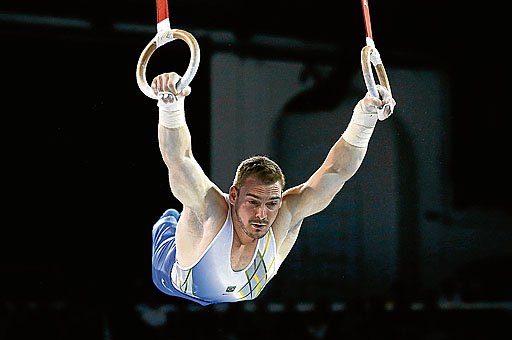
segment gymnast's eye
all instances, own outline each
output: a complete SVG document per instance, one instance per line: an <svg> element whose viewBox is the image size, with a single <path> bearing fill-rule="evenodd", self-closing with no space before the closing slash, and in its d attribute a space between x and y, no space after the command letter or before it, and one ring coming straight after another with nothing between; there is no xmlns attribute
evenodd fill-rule
<svg viewBox="0 0 512 340"><path fill-rule="evenodd" d="M268 204L267 202L267 207L272 208L276 207L278 203L276 202L269 202Z"/></svg>

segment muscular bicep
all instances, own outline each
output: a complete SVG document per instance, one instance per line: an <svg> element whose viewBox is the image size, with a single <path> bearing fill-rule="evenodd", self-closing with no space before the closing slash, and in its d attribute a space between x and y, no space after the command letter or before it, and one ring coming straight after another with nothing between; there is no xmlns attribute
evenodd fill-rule
<svg viewBox="0 0 512 340"><path fill-rule="evenodd" d="M172 164L169 168L169 181L172 193L184 206L189 207L195 210L199 209L203 210L206 205L208 198L213 194L220 196L221 194L220 190L210 181L194 158L187 158L181 161Z"/></svg>
<svg viewBox="0 0 512 340"><path fill-rule="evenodd" d="M211 194L221 195L220 190L211 182L195 159L192 154L191 147L190 134L186 126L175 130L169 130L161 125L159 128L159 137L161 154L168 169L170 185L173 194L184 206L192 208L194 210L204 210Z"/></svg>
<svg viewBox="0 0 512 340"><path fill-rule="evenodd" d="M315 214L325 209L330 203L335 196L341 189L345 182L343 178L334 172L329 172L329 170L321 168L312 176L308 180L308 181L285 192L283 200L285 201L291 215L290 225L293 226L307 217Z"/></svg>
<svg viewBox="0 0 512 340"><path fill-rule="evenodd" d="M293 220L298 221L321 211L327 207L335 196L341 189L346 181L352 177L359 167L363 159L366 152L366 148L360 148L350 145L340 138L330 151L324 162L318 170L304 183L286 192L284 196L288 196L290 211L293 211Z"/></svg>

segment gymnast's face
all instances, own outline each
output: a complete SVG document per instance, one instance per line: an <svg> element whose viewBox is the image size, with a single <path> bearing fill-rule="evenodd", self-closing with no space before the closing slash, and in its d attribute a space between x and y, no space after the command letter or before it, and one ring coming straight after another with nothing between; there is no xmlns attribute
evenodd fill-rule
<svg viewBox="0 0 512 340"><path fill-rule="evenodd" d="M234 206L235 214L234 218L236 223L246 235L253 239L259 239L266 235L272 224L276 218L282 202L282 189L279 182L268 184L255 176L250 176L245 179L239 190L233 186L230 189L230 201Z"/></svg>

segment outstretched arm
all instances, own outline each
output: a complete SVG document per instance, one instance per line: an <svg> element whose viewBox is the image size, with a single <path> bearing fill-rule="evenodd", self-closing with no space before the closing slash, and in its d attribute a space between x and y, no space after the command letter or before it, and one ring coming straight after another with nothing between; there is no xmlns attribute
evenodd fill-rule
<svg viewBox="0 0 512 340"><path fill-rule="evenodd" d="M391 107L394 107L394 101L387 90L379 85L379 90L382 99L367 96L356 105L352 119L344 133L331 149L322 166L310 177L308 181L296 187L289 189L285 194L285 202L291 216L291 226L295 225L307 217L325 209L342 187L356 172L360 166L366 153L369 140L377 120L377 108L391 102ZM386 118L393 112L389 109L383 114Z"/></svg>
<svg viewBox="0 0 512 340"><path fill-rule="evenodd" d="M197 211L204 211L206 208L206 198L209 191L217 188L207 177L193 156L191 148L191 135L185 121L184 104L185 97L189 95L191 91L190 87L186 88L179 93L176 90L176 85L180 78L176 73L170 73L157 76L152 83L152 88L156 95L167 92L176 95L177 100L172 103L172 95L159 99L159 119L158 134L160 150L164 161L169 171L169 176L171 189L175 197L185 206Z"/></svg>

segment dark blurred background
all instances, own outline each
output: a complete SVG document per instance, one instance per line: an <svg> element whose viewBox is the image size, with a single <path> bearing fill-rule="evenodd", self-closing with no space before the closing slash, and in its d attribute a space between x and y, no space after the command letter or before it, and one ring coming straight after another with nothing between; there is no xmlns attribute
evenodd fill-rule
<svg viewBox="0 0 512 340"><path fill-rule="evenodd" d="M270 285L255 302L200 307L162 294L151 284L151 227L167 207L182 208L169 191L166 169L158 150L156 103L142 95L135 82L135 69L139 55L155 33L155 1L3 1L0 7L0 25L2 80L2 167L4 171L0 271L0 339L52 338L57 339L166 339L177 337L232 339L275 338L283 333L301 339L378 339L391 336L400 339L496 339L509 337L512 308L512 221L509 196L511 167L508 128L511 122L508 100L507 45L505 11L486 4L439 1L370 1L374 39L386 66L397 105L393 118L377 124L365 162L327 210L305 221L298 242ZM254 154L268 154L282 165L290 187L305 181L319 165L346 127L355 103L366 94L360 68L360 51L366 40L360 2L241 1L169 0L171 26L194 33L201 47L201 63L185 108L195 156L207 174L226 192L239 160ZM176 71L182 75L188 65L189 51L183 42L174 42L155 52L148 67L148 80L163 72Z"/></svg>

